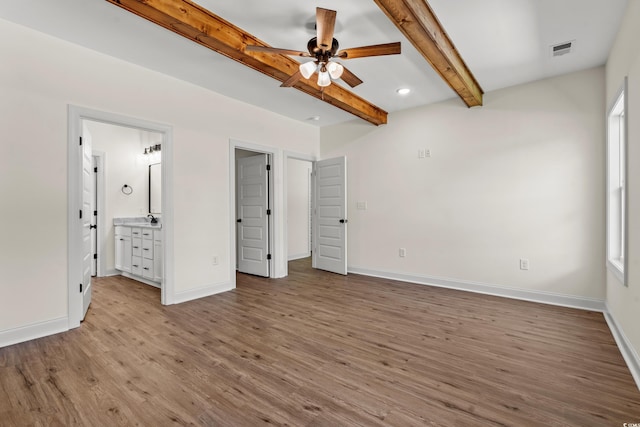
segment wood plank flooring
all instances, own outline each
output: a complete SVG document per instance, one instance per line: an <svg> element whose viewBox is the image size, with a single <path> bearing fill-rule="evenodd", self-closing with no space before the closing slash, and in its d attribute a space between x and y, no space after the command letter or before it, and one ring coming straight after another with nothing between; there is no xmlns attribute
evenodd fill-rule
<svg viewBox="0 0 640 427"><path fill-rule="evenodd" d="M625 423L640 423L640 395L601 314L355 275L345 277L312 270L307 259L290 263L290 277L274 281L240 274L234 291L175 306L161 307L159 290L122 277L95 280L93 303L80 329L0 349L0 426L251 426L264 425L317 426L621 426Z"/></svg>

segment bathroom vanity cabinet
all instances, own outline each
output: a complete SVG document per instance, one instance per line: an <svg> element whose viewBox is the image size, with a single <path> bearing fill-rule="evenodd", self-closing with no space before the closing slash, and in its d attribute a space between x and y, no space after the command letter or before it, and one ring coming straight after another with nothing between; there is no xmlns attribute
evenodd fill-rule
<svg viewBox="0 0 640 427"><path fill-rule="evenodd" d="M159 287L162 281L163 267L162 252L162 230L159 226L146 224L115 225L115 268L123 273L122 275L154 286Z"/></svg>

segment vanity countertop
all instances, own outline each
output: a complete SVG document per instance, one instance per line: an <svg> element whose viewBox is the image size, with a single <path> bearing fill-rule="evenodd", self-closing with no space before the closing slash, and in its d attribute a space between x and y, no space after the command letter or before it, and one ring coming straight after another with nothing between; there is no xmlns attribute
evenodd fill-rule
<svg viewBox="0 0 640 427"><path fill-rule="evenodd" d="M116 226L125 226L146 228L157 229L161 229L162 225L159 217L157 223L150 223L151 219L147 217L135 217L131 218L114 218L112 223Z"/></svg>

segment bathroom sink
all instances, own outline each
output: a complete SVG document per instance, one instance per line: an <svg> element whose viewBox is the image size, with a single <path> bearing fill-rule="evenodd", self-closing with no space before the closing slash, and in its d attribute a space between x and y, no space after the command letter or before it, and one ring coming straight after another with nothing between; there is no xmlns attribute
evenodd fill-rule
<svg viewBox="0 0 640 427"><path fill-rule="evenodd" d="M132 223L122 224L128 226L135 227L154 228L161 228L161 223L151 224L153 223L145 222L141 222L139 223Z"/></svg>

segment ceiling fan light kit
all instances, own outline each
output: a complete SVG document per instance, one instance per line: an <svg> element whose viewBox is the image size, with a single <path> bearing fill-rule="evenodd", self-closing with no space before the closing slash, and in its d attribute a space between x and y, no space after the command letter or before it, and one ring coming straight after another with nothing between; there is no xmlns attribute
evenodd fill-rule
<svg viewBox="0 0 640 427"><path fill-rule="evenodd" d="M339 79L342 75L344 71L344 67L340 64L336 62L329 62L327 65L327 69L332 79Z"/></svg>
<svg viewBox="0 0 640 427"><path fill-rule="evenodd" d="M329 74L326 70L326 66L325 68L323 65L321 70L318 74L318 80L317 82L319 87L326 87L330 85L331 83L331 79Z"/></svg>
<svg viewBox="0 0 640 427"><path fill-rule="evenodd" d="M399 42L376 45L356 47L339 51L339 41L333 37L337 12L332 10L316 8L316 23L317 35L307 42L307 52L264 46L247 45L245 50L314 58L315 60L301 64L298 72L283 83L282 87L291 87L301 78L310 79L314 73L318 73L317 85L323 88L329 86L332 80L343 79L349 86L354 87L362 83L360 79L341 64L330 59L337 58L344 60L356 58L386 55L401 54L401 47Z"/></svg>
<svg viewBox="0 0 640 427"><path fill-rule="evenodd" d="M301 64L299 68L300 72L305 79L308 79L316 72L317 68L317 63L314 61L313 61Z"/></svg>

